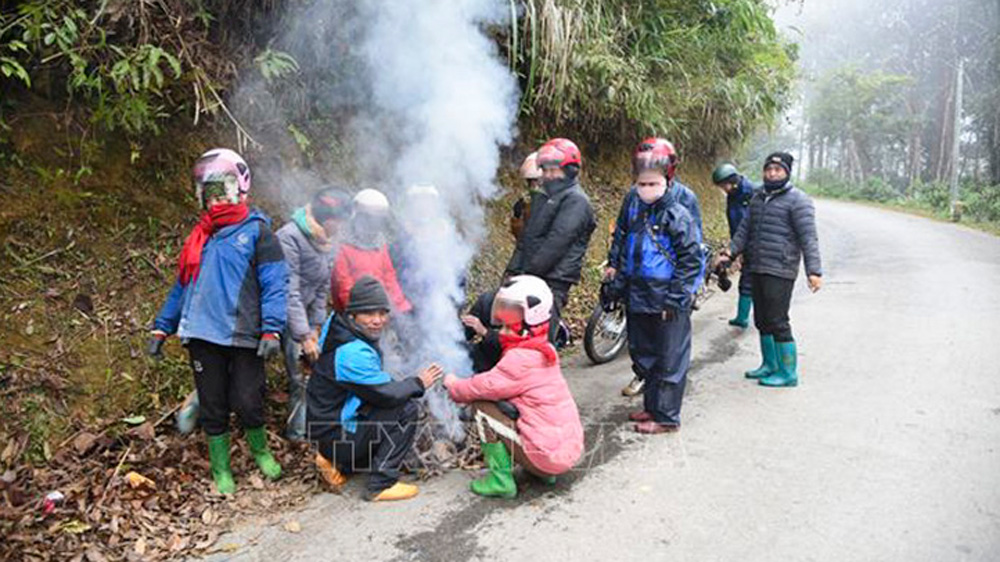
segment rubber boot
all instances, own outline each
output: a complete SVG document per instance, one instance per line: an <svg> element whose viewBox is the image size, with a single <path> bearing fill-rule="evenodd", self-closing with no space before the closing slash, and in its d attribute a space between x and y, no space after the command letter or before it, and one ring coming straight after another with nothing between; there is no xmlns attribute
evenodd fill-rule
<svg viewBox="0 0 1000 562"><path fill-rule="evenodd" d="M513 498L517 493L517 487L513 475L511 458L504 444L497 441L497 443L481 443L481 447L489 471L487 475L470 483L470 490L480 496L492 497Z"/></svg>
<svg viewBox="0 0 1000 562"><path fill-rule="evenodd" d="M281 467L269 450L267 442L267 438L264 426L245 430L245 435L250 448L251 453L262 473L270 480L277 480L281 475L282 471Z"/></svg>
<svg viewBox="0 0 1000 562"><path fill-rule="evenodd" d="M798 382L797 365L797 351L795 341L790 342L780 342L776 343L778 357L779 369L777 373L764 378L760 379L759 384L764 386L773 387L796 387Z"/></svg>
<svg viewBox="0 0 1000 562"><path fill-rule="evenodd" d="M230 465L230 435L227 433L215 436L207 436L207 440L210 458L211 471L218 493L223 494L231 494L235 492L236 488Z"/></svg>
<svg viewBox="0 0 1000 562"><path fill-rule="evenodd" d="M746 372L745 377L751 379L758 379L763 378L778 372L778 363L776 346L775 341L772 335L762 335L760 337L760 342L762 357L762 365L756 369Z"/></svg>
<svg viewBox="0 0 1000 562"><path fill-rule="evenodd" d="M744 329L749 327L749 318L752 305L752 297L748 295L739 295L737 316L730 320L729 319L729 324L733 326L739 327Z"/></svg>

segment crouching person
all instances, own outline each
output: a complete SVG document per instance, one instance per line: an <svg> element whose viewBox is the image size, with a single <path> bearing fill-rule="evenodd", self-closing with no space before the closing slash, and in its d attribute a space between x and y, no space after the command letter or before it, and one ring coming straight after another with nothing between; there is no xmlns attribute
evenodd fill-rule
<svg viewBox="0 0 1000 562"><path fill-rule="evenodd" d="M417 496L418 486L399 482L400 468L414 441L418 411L416 400L443 375L441 368L433 364L415 377L397 380L383 370L378 340L388 324L391 305L383 286L372 276L364 276L352 287L344 314L332 313L324 325L320 341L321 354L307 385L307 427L310 440L319 445L315 461L323 479L337 491L346 481L346 474L361 471L369 471L366 498L372 501L404 500Z"/></svg>
<svg viewBox="0 0 1000 562"><path fill-rule="evenodd" d="M547 284L540 278L525 275L512 277L497 293L493 307L493 322L502 326L499 336L503 352L499 362L493 369L467 379L446 375L445 385L453 401L473 404L484 457L489 470L487 475L471 483L471 491L482 496L511 498L517 494L512 458L528 472L552 485L557 476L570 470L579 459L583 448L583 431L577 407L561 372L558 354L547 338L554 296Z"/></svg>
<svg viewBox="0 0 1000 562"><path fill-rule="evenodd" d="M617 284L624 287L628 326L629 350L635 375L645 381L643 388L643 409L628 415L638 433L655 434L676 431L680 425L680 412L685 389L692 345L691 314L694 293L701 276L704 257L697 222L674 191L668 188L674 177L677 156L668 142L635 152L633 159L635 186L626 195L620 211L608 260L607 277L624 276Z"/></svg>
<svg viewBox="0 0 1000 562"><path fill-rule="evenodd" d="M216 149L204 154L193 167L196 196L204 211L200 220L185 240L179 260L178 278L155 321L149 351L154 357L161 356L163 343L167 336L177 332L188 350L194 374L200 411L199 421L207 436L212 473L218 492L228 495L236 490L230 466L230 412L237 412L255 462L267 478L278 479L282 469L269 451L264 425L265 359L280 351L279 335L285 327L287 271L279 241L270 229L268 217L248 208L246 201L250 187L250 171L245 161L232 150Z"/></svg>

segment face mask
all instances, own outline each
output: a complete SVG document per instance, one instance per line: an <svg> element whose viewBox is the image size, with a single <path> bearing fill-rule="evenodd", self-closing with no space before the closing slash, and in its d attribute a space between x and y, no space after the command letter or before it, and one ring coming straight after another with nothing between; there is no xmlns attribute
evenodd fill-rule
<svg viewBox="0 0 1000 562"><path fill-rule="evenodd" d="M765 190L769 191L773 191L778 190L786 186L789 180L790 179L786 178L778 181L769 181L765 180L764 185Z"/></svg>
<svg viewBox="0 0 1000 562"><path fill-rule="evenodd" d="M638 186L637 189L638 195L644 204L653 204L662 198L666 192L666 185L664 184L653 186Z"/></svg>

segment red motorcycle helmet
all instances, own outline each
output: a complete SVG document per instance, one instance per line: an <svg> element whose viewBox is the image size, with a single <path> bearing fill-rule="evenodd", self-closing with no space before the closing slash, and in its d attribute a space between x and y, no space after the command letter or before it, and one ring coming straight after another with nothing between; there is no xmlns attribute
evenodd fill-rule
<svg viewBox="0 0 1000 562"><path fill-rule="evenodd" d="M576 144L567 139L561 138L556 138L548 141L537 151L537 164L540 168L553 167L563 168L574 165L579 168L582 164L582 157L579 149Z"/></svg>
<svg viewBox="0 0 1000 562"><path fill-rule="evenodd" d="M633 173L637 174L645 170L658 169L663 171L668 181L673 181L676 171L678 158L674 146L666 139L652 137L644 140L638 145L633 155Z"/></svg>

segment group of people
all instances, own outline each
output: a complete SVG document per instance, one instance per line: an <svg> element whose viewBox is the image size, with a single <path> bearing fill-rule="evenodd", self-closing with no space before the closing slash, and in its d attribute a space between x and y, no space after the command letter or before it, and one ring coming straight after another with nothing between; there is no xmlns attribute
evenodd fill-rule
<svg viewBox="0 0 1000 562"><path fill-rule="evenodd" d="M529 192L514 205L510 226L517 244L498 289L479 296L463 316L474 375L463 379L433 363L415 368L415 376L387 372L379 342L390 325L412 323L411 310L420 303L406 285L404 244L390 244L390 200L377 190L365 189L352 196L338 187L321 190L274 233L266 216L248 205L251 171L242 157L228 149L213 149L200 157L192 169L201 218L185 240L178 261L177 278L153 326L149 353L158 357L168 336L176 334L187 348L195 380L199 422L206 435L213 479L219 493L230 494L237 490L230 466L230 414L236 412L255 463L268 479L280 478L281 467L270 451L264 425L265 360L283 352L289 383L287 438L315 443L315 464L325 483L338 490L352 473L367 472L366 497L374 502L414 498L419 489L399 479L416 436L420 397L439 383L475 424L488 472L470 485L473 492L488 497L515 497L514 464L547 484L572 468L583 454L583 427L553 344L572 287L578 284L595 223L595 211L579 181L583 160L578 146L560 137L543 144L520 168ZM697 196L675 178L678 154L667 140L654 138L642 141L633 155L633 181L618 215L605 274L615 298L627 308L634 386L643 392L643 409L628 415L638 433L655 434L677 431L691 351L691 310L708 264ZM764 359L761 368L747 374L770 386L795 386L795 347L788 321L790 295L802 253L813 291L822 284L812 202L788 182L792 159L781 152L765 162L765 187L757 190L731 167L717 170L715 181L730 193L731 246L715 259L724 262L744 257L739 314L732 324L746 326L752 299ZM415 186L414 197L436 196L432 186Z"/></svg>

